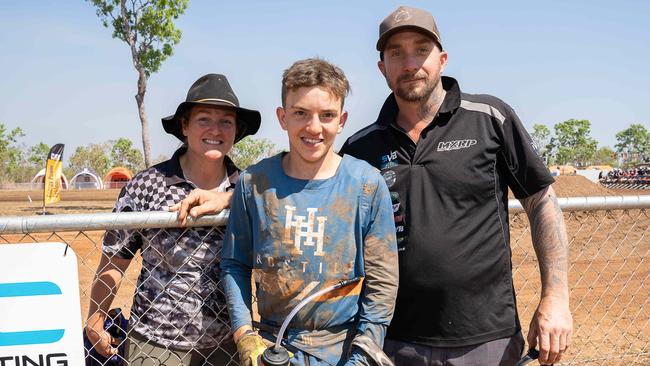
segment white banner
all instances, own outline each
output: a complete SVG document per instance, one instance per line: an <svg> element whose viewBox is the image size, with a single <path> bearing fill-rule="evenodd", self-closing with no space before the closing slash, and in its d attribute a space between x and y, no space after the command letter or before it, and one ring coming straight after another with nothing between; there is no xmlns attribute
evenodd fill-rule
<svg viewBox="0 0 650 366"><path fill-rule="evenodd" d="M65 256L65 244L61 243L35 243L31 244L0 244L0 366L42 365L47 366L69 366L84 365L83 343L76 253L69 247Z"/></svg>

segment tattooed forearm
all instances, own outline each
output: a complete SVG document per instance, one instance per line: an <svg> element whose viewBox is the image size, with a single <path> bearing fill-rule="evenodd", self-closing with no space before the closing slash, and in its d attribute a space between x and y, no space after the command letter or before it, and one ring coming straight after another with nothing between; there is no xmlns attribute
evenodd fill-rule
<svg viewBox="0 0 650 366"><path fill-rule="evenodd" d="M550 186L536 194L520 201L527 214L530 222L532 240L539 263L542 286L542 296L548 295L568 297L567 273L568 269L568 241L562 213L554 191Z"/></svg>

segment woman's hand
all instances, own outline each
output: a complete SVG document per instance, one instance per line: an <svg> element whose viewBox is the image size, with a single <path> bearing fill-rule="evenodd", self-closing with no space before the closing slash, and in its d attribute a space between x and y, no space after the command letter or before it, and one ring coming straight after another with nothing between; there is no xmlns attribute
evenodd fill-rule
<svg viewBox="0 0 650 366"><path fill-rule="evenodd" d="M200 216L205 215L215 214L230 206L233 194L233 191L225 192L216 192L199 189L194 189L184 200L169 208L169 212L178 212L178 220L182 225L186 225L188 215L195 219Z"/></svg>
<svg viewBox="0 0 650 366"><path fill-rule="evenodd" d="M106 357L110 357L118 352L116 346L120 344L120 340L113 338L109 333L104 330L104 323L106 319L106 315L119 288L119 285L130 263L131 259L123 259L115 257L110 257L105 253L103 253L92 285L89 308L89 316L86 323L85 331L87 336L99 354Z"/></svg>
<svg viewBox="0 0 650 366"><path fill-rule="evenodd" d="M85 330L87 336L96 351L101 355L108 358L118 353L119 340L112 337L103 327L104 321L104 317L97 313L88 320Z"/></svg>

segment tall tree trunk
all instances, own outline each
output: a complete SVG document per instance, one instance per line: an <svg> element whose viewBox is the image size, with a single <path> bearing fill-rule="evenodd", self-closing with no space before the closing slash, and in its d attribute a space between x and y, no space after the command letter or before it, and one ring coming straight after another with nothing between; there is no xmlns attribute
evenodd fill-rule
<svg viewBox="0 0 650 366"><path fill-rule="evenodd" d="M139 117L141 122L142 130L142 138L144 154L145 166L150 168L151 164L151 154L149 134L148 122L145 110L144 99L146 91L147 83L147 79L146 74L143 68L140 68L137 70L139 75L138 80L138 92L135 97L138 107Z"/></svg>

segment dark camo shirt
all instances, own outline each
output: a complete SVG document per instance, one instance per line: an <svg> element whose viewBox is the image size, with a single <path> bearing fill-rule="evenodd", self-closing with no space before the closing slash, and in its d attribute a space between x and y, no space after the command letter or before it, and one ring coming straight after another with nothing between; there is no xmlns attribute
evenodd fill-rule
<svg viewBox="0 0 650 366"><path fill-rule="evenodd" d="M137 251L141 251L142 265L131 311L130 329L146 338L163 346L181 350L213 348L230 335L230 326L225 297L219 282L222 241L224 228L198 227L190 229L174 228L167 229L119 230L107 231L103 241L103 253L125 259L131 259ZM137 174L121 191L113 212L146 211L162 211L180 201L197 186L185 179L178 159L186 150L180 147L170 159ZM228 181L221 187L229 190L233 188L239 176L239 171L230 159L226 158Z"/></svg>

